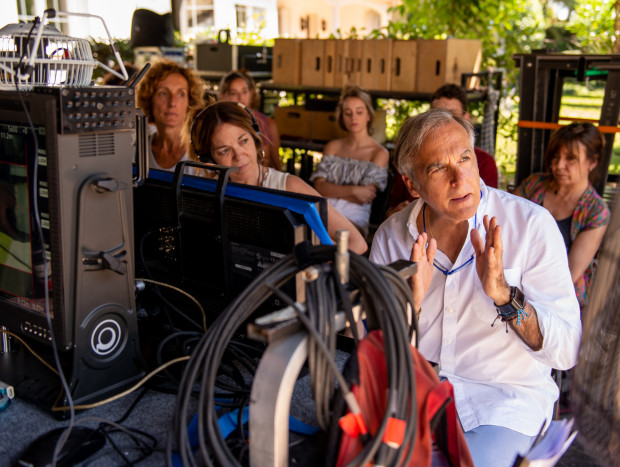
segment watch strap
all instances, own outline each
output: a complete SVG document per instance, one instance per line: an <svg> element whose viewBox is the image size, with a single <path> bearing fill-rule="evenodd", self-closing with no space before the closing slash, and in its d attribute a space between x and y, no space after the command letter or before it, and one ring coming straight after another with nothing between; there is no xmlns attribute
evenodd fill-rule
<svg viewBox="0 0 620 467"><path fill-rule="evenodd" d="M525 301L523 292L517 287L511 285L510 290L510 300L507 304L499 306L500 305L495 304L497 312L503 321L511 321L517 318L519 314L523 309L525 305Z"/></svg>

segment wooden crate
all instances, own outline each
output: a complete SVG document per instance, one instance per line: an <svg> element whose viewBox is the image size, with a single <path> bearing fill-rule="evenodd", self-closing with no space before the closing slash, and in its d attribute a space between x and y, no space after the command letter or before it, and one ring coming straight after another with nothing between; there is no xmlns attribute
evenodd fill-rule
<svg viewBox="0 0 620 467"><path fill-rule="evenodd" d="M362 45L363 41L359 40L339 40L336 44L336 69L334 83L334 87L342 88L347 84L360 84L361 78L361 61Z"/></svg>
<svg viewBox="0 0 620 467"><path fill-rule="evenodd" d="M286 107L274 107L274 119L278 128L278 131L281 137L290 136L288 137L307 138L311 138L312 113L308 111L302 106L290 106Z"/></svg>
<svg viewBox="0 0 620 467"><path fill-rule="evenodd" d="M273 51L272 72L272 78L274 83L280 84L297 85L301 84L301 40L297 39L275 39Z"/></svg>
<svg viewBox="0 0 620 467"><path fill-rule="evenodd" d="M390 80L390 60L392 49L392 39L370 39L363 41L362 47L361 72L360 84L362 88L369 90L389 90Z"/></svg>
<svg viewBox="0 0 620 467"><path fill-rule="evenodd" d="M335 71L334 82L334 87L342 88L346 82L347 78L347 72L349 65L348 55L349 51L349 45L347 40L337 40L336 43Z"/></svg>
<svg viewBox="0 0 620 467"><path fill-rule="evenodd" d="M336 87L336 73L337 51L337 45L339 41L338 39L328 39L324 41L324 86L329 87Z"/></svg>
<svg viewBox="0 0 620 467"><path fill-rule="evenodd" d="M305 86L318 87L322 87L324 84L324 59L325 41L318 39L303 39L301 45L301 84Z"/></svg>
<svg viewBox="0 0 620 467"><path fill-rule="evenodd" d="M418 65L418 40L395 40L391 43L389 88L394 91L411 92L418 91L416 83L416 72Z"/></svg>
<svg viewBox="0 0 620 467"><path fill-rule="evenodd" d="M352 40L348 40L348 50L349 66L347 72L347 79L345 83L361 85L362 68L361 64L362 60L362 48L364 41L351 39Z"/></svg>
<svg viewBox="0 0 620 467"><path fill-rule="evenodd" d="M422 93L432 93L443 84L450 83L461 84L461 73L479 72L482 58L482 41L473 39L447 39L445 40L418 40L417 80L416 91Z"/></svg>
<svg viewBox="0 0 620 467"><path fill-rule="evenodd" d="M322 141L328 141L345 136L347 133L339 127L335 116L335 112L327 111L312 111L311 120L312 124L311 125L312 139Z"/></svg>

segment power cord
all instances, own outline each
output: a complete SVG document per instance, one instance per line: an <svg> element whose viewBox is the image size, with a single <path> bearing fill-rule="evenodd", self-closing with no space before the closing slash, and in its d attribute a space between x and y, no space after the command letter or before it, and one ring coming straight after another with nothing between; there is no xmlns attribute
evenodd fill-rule
<svg viewBox="0 0 620 467"><path fill-rule="evenodd" d="M202 330L207 331L206 314L204 309L198 300L190 294L183 290L170 284L146 278L136 278L136 281L140 281L168 288L182 294L191 300L198 308L201 314L202 318Z"/></svg>
<svg viewBox="0 0 620 467"><path fill-rule="evenodd" d="M336 247L330 246L311 247L305 244L293 254L286 257L262 273L229 305L200 340L186 366L182 377L166 451L168 462L172 463L173 451L177 450L182 465L240 465L239 457L232 453L219 428L216 407L220 399L215 389L219 371L226 349L234 334L271 295L275 294L295 309L299 319L309 332L313 357L309 356L313 393L321 399L317 403L317 416L323 426L330 425L337 414L329 413L330 401L335 379L351 411L363 422L363 416L346 382L333 362L333 349L332 336L335 332L331 315L337 308L331 302L336 301L345 302L345 287L338 287L339 275L332 272ZM417 324L414 316L410 319L413 302L410 289L400 276L384 272L365 258L351 253L349 288L359 290L363 309L383 333L387 375L386 412L376 433L366 436L364 448L350 465L362 465L371 462L382 465L407 463L412 453L412 442L417 423L417 408L415 402L415 376L409 345ZM298 305L279 288L301 271L306 271L314 266L317 270L317 280L307 282L307 313L303 313ZM397 447L390 447L382 441L388 422L393 417L405 423L404 443ZM195 387L199 385L197 418L198 432L198 449L196 453L188 438L189 410Z"/></svg>
<svg viewBox="0 0 620 467"><path fill-rule="evenodd" d="M190 360L188 355L183 357L179 357L167 362L159 367L150 372L132 387L122 392L101 401L88 404L74 405L75 410L85 410L90 409L104 405L119 399L133 392L141 387L150 379L158 373L167 368L177 363ZM68 407L59 407L54 405L51 411L64 411L68 410Z"/></svg>

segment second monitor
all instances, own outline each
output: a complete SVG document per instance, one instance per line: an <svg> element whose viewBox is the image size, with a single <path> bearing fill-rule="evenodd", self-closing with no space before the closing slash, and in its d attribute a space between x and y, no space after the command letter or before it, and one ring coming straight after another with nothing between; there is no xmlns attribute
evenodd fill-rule
<svg viewBox="0 0 620 467"><path fill-rule="evenodd" d="M265 269L292 252L296 244L308 240L312 243L331 243L326 230L327 206L324 198L230 183L219 183L215 180L190 176L181 176L184 165L180 163L176 177L170 172L151 170L144 184L134 192L137 274L176 286L195 297L205 309L208 322L212 322L231 300ZM223 167L219 179L227 179Z"/></svg>

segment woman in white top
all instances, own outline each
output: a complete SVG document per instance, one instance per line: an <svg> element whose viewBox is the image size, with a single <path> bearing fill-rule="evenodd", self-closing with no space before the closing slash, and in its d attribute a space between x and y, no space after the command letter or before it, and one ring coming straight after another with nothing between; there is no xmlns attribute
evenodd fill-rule
<svg viewBox="0 0 620 467"><path fill-rule="evenodd" d="M149 162L150 168L173 171L179 161L188 159L189 138L186 129L193 113L197 109L204 107L204 83L192 70L185 68L172 60L161 60L154 64L149 70L140 83L137 90L137 104L143 111L150 125L148 129Z"/></svg>
<svg viewBox="0 0 620 467"><path fill-rule="evenodd" d="M348 85L342 91L336 112L339 126L349 133L346 137L331 141L325 145L323 158L310 178L318 192L329 199L330 204L350 220L365 234L367 233L372 202L379 191L383 191L387 187L389 152L371 137L374 112L370 95L356 85Z"/></svg>
<svg viewBox="0 0 620 467"><path fill-rule="evenodd" d="M249 109L239 103L231 102L219 102L209 106L195 116L191 129L191 144L194 159L219 165L237 167L238 171L230 173L230 181L249 185L266 187L316 196L320 196L314 189L298 177L262 165L263 153L261 140L258 130L258 126ZM337 230L345 229L350 231L349 244L350 250L362 255L367 249L367 244L361 235L348 220L328 205L328 234L335 240Z"/></svg>

